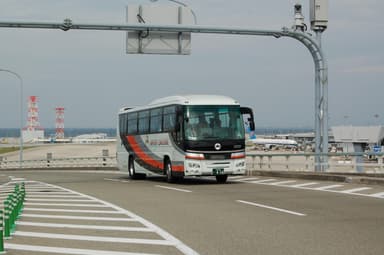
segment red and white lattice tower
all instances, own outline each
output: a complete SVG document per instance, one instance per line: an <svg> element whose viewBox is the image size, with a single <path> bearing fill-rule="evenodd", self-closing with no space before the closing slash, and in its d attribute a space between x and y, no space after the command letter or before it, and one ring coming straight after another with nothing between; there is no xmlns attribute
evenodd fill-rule
<svg viewBox="0 0 384 255"><path fill-rule="evenodd" d="M25 128L27 131L31 131L42 130L42 128L40 125L38 118L38 113L37 96L29 96L28 99L28 110L27 127Z"/></svg>
<svg viewBox="0 0 384 255"><path fill-rule="evenodd" d="M64 108L62 107L57 107L55 108L56 112L56 120L55 124L56 130L56 138L59 139L63 139L64 137Z"/></svg>

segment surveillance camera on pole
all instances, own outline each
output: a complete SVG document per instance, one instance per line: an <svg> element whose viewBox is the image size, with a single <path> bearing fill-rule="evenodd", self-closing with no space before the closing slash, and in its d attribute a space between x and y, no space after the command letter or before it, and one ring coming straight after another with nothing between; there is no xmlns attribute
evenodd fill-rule
<svg viewBox="0 0 384 255"><path fill-rule="evenodd" d="M307 27L304 21L304 17L302 13L302 5L298 3L294 5L294 24L292 28L295 30L298 30L303 31L307 30Z"/></svg>

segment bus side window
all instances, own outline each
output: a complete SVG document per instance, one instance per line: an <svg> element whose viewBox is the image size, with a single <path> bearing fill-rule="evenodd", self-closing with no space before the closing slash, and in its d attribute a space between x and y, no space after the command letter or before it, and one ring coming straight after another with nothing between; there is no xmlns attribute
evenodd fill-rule
<svg viewBox="0 0 384 255"><path fill-rule="evenodd" d="M150 115L150 132L153 133L157 133L162 132L162 108L157 108L159 109L152 109Z"/></svg>
<svg viewBox="0 0 384 255"><path fill-rule="evenodd" d="M133 135L131 134L137 134L137 113L129 113L127 119L128 123L127 124L127 134Z"/></svg>
<svg viewBox="0 0 384 255"><path fill-rule="evenodd" d="M138 120L139 120L138 124L138 128L139 134L147 134L149 131L149 111L143 111L139 112Z"/></svg>
<svg viewBox="0 0 384 255"><path fill-rule="evenodd" d="M168 107L164 107L163 118L163 131L172 131L175 129L176 119L176 107L174 106L170 106Z"/></svg>

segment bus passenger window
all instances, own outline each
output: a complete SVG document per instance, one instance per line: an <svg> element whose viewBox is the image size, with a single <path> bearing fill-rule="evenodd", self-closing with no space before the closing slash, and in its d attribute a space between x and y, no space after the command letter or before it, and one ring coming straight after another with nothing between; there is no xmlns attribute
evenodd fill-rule
<svg viewBox="0 0 384 255"><path fill-rule="evenodd" d="M157 133L162 132L162 109L160 108L158 109L153 109L151 110L150 123L150 132L153 133Z"/></svg>
<svg viewBox="0 0 384 255"><path fill-rule="evenodd" d="M171 107L166 107L164 108L163 117L163 130L166 131L170 131L174 130L176 122L176 107L174 106L169 106Z"/></svg>
<svg viewBox="0 0 384 255"><path fill-rule="evenodd" d="M139 120L138 124L139 132L140 134L144 134L148 133L149 129L149 111L141 111L143 112L139 112Z"/></svg>
<svg viewBox="0 0 384 255"><path fill-rule="evenodd" d="M130 134L137 134L137 113L130 113L128 114L128 118L127 133Z"/></svg>

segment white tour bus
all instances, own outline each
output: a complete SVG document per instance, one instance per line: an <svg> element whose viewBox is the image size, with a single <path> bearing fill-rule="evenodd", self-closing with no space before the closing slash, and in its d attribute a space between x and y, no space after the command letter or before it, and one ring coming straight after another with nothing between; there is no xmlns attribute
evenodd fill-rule
<svg viewBox="0 0 384 255"><path fill-rule="evenodd" d="M158 99L145 106L132 108L124 108L119 111L118 125L117 158L118 166L121 171L127 171L132 179L144 177L149 173L154 173L166 176L168 182L187 176L216 176L217 181L222 183L226 182L228 175L242 175L246 172L245 155L245 135L243 115L247 114L250 129L254 130L253 112L250 108L240 106L238 102L230 97L214 95L187 95L183 96L174 96Z"/></svg>

